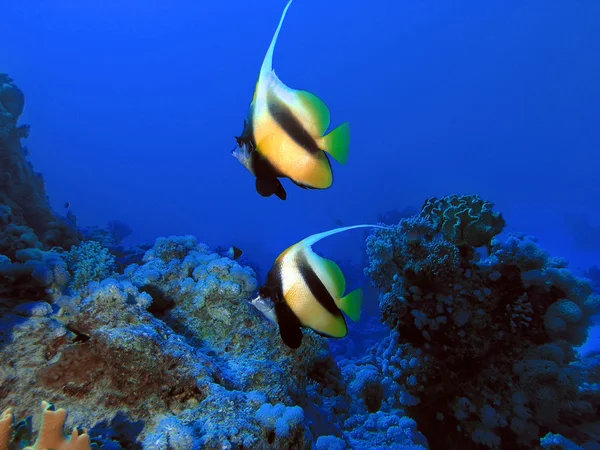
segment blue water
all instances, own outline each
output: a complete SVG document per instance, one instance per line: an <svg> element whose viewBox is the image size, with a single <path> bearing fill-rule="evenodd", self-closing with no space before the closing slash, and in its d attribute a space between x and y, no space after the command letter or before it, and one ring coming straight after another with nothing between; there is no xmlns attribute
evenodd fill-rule
<svg viewBox="0 0 600 450"><path fill-rule="evenodd" d="M357 2L298 0L292 5L275 50L274 69L290 87L307 89L320 95L331 109L332 127L349 120L352 131L351 156L346 168L334 162L334 187L325 191L303 191L286 182L288 201L257 196L252 176L229 154L242 127L262 61L285 2L269 0L259 2L133 1L38 1L5 2L0 16L2 67L27 95L27 107L21 122L33 125L28 145L37 169L44 174L50 199L59 212L68 200L82 224L102 224L115 217L130 224L134 230L129 242L152 240L158 235L197 233L207 244L237 244L265 265L284 247L306 235L335 226L336 218L348 223L374 221L379 212L411 205L419 208L426 197L475 192L495 202L512 228L537 235L548 249L586 267L598 261L600 245L592 250L575 248L563 222L563 214L585 214L596 228L600 222L598 168L600 97L600 34L597 27L600 3L592 1L383 1Z"/></svg>
<svg viewBox="0 0 600 450"><path fill-rule="evenodd" d="M316 93L331 109L331 129L348 120L352 135L350 157L345 167L332 160L334 182L330 190L302 190L286 179L287 201L257 195L254 177L231 155L251 101L261 64L286 1L96 0L17 0L0 5L0 73L9 73L28 100L19 124L31 124L31 134L24 142L36 171L42 172L52 208L62 216L67 202L80 227L102 225L113 219L129 224L134 232L123 242L131 246L153 241L160 236L191 234L212 247L239 246L258 272L260 284L281 251L309 235L344 225L377 222L382 214L410 207L419 210L426 198L457 194L476 194L494 203L508 223L503 235L515 230L533 235L550 255L566 257L574 274L581 275L600 263L600 4L597 0L452 0L294 1L285 20L274 54L274 70L286 85ZM381 346L370 353L387 364L395 359L384 347L396 339L379 320L379 291L366 278L365 232L361 230L329 238L318 247L343 268L350 289L366 286L363 324L350 324L350 339L330 342L336 358L362 357L374 343ZM582 355L597 353L600 346L600 318L595 316ZM327 399L318 414L333 414L333 396L311 392L312 398ZM368 384L371 367L362 367L363 382ZM383 419L378 425L383 436L389 427ZM321 417L304 404L307 416ZM363 422L365 435L373 431Z"/></svg>

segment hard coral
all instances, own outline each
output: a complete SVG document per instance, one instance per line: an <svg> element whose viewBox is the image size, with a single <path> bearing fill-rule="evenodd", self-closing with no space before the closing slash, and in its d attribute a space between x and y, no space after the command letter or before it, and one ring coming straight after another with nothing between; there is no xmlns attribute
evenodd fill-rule
<svg viewBox="0 0 600 450"><path fill-rule="evenodd" d="M257 286L252 270L213 252L194 238L175 238L172 243L162 240L146 253L144 265L131 265L120 278L89 283L89 291L58 302L62 309L57 313L45 309L45 316L29 313L42 308L38 305L27 305L14 314L0 317L0 356L12 370L0 371L0 396L28 411L32 411L39 395L64 403L71 413L69 420L109 423L119 410L137 422L144 421L143 430L135 434L147 448L166 448L166 443L175 441L177 430L180 445L187 446L193 438L193 448L311 448L320 435L344 436L340 427L349 411L350 398L338 367L328 351L326 339L308 332L306 345L294 353L282 344L275 326L246 302ZM289 413L277 418L274 425L256 415L264 404L282 404ZM376 389L366 376L354 389L367 395ZM155 302L161 295L172 302L170 309L153 309ZM352 424L352 431L359 433L364 422Z"/></svg>
<svg viewBox="0 0 600 450"><path fill-rule="evenodd" d="M84 241L80 245L72 247L70 251L63 256L73 276L71 282L71 287L75 290L81 290L87 287L90 282L103 280L110 277L115 267L115 260L113 255L105 248L95 241Z"/></svg>
<svg viewBox="0 0 600 450"><path fill-rule="evenodd" d="M145 265L139 266L134 264L128 267L125 274L142 291L150 294L160 307L150 309L178 332L185 336L195 345L211 355L216 364L224 368L223 373L227 374L224 380L229 387L242 390L253 389L265 390L271 399L278 401L290 401L290 395L302 389L307 380L301 374L306 373L307 367L321 360L320 353L324 347L324 340L313 334L308 337L309 345L295 355L285 348L278 339L277 330L258 313L247 301L258 286L253 270L212 251L193 236L160 238L144 257ZM273 384L264 374L267 367L279 371L282 364L295 376L281 378L279 383Z"/></svg>
<svg viewBox="0 0 600 450"><path fill-rule="evenodd" d="M20 127L16 125L24 107L24 95L9 77L4 74L0 75L0 205L6 205L11 209L12 223L17 226L29 226L48 246L57 245L72 245L76 236L75 230L62 225L51 209L48 200L44 181L42 175L34 171L31 162L27 160L28 151L21 145L21 139L27 137L29 130L28 126ZM4 220L0 219L0 233L2 230ZM46 233L52 242L46 242Z"/></svg>
<svg viewBox="0 0 600 450"><path fill-rule="evenodd" d="M440 199L432 198L427 200L423 206L420 215L434 226L436 232L442 233L445 240L459 246L463 245L475 248L490 244L492 238L501 232L506 224L501 214L493 211L493 203L483 200L477 195L450 195Z"/></svg>
<svg viewBox="0 0 600 450"><path fill-rule="evenodd" d="M426 202L420 214L388 230L378 230L368 238L367 247L370 263L367 272L381 290L380 306L384 320L392 329L392 335L378 347L373 363L380 366L383 375L392 381L394 396L386 401L405 405L421 425L433 448L444 446L474 448L478 445L493 448L528 447L547 431L569 432L560 425L573 419L583 423L589 419L590 404L578 392L579 378L570 365L575 355L573 347L585 340L590 316L598 311L589 282L576 277L567 270L564 262L549 257L533 240L522 235L511 235L504 244L494 238L504 227L502 216L491 209L492 204L476 197L451 196ZM480 245L488 248L488 256L481 261L477 249Z"/></svg>
<svg viewBox="0 0 600 450"><path fill-rule="evenodd" d="M64 345L59 356L44 368L40 375L41 382L48 388L61 389L64 393L81 398L94 398L97 403L105 404L107 408L123 405L138 408L152 403L155 410L164 409L167 405L171 409L182 408L188 400L197 401L202 399L202 387L210 372L208 361L183 342L163 323L154 319L145 309L151 304L151 298L146 294L140 293L129 283L108 279L95 287L90 295L83 300L76 313L69 321L69 327L81 337L75 343ZM103 392L98 392L97 383L104 385Z"/></svg>
<svg viewBox="0 0 600 450"><path fill-rule="evenodd" d="M25 450L44 450L48 449L61 450L91 450L90 441L90 437L86 431L80 433L78 429L74 428L70 437L66 436L63 431L67 413L63 408L56 410L52 404L42 400L42 405L43 415L38 436L35 442L30 446L19 446ZM11 407L0 416L0 449L7 449L13 445L20 445L19 441L13 443L15 423Z"/></svg>
<svg viewBox="0 0 600 450"><path fill-rule="evenodd" d="M5 299L0 308L11 308L20 303L35 300L45 300L51 303L60 297L70 278L66 265L57 253L50 251L43 251L37 248L20 249L14 254L15 262L6 257L0 257L0 296Z"/></svg>

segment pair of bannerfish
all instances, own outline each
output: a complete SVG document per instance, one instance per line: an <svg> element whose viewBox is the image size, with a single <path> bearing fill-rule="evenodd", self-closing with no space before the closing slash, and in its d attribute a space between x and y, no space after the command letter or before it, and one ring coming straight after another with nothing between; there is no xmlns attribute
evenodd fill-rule
<svg viewBox="0 0 600 450"><path fill-rule="evenodd" d="M287 194L279 178L287 178L300 187L307 189L327 189L333 184L333 173L327 153L343 165L348 158L350 136L349 123L344 123L325 135L330 123L330 111L322 100L308 91L288 88L276 75L272 67L274 48L287 11L291 4L290 0L284 10L262 65L242 135L236 138L238 146L231 152L256 178L256 190L264 197L275 195L285 201ZM302 327L310 328L322 336L340 338L347 335L348 330L343 312L354 321L359 321L362 302L362 289L357 289L345 295L346 285L345 277L337 264L316 254L312 249L313 245L325 237L351 229L369 227L385 228L374 225L355 225L335 229L310 236L290 247L278 256L267 277L266 284L260 288L258 297L250 302L270 320L278 324L282 340L290 348L299 348L302 340ZM231 254L237 258L242 253L235 248Z"/></svg>

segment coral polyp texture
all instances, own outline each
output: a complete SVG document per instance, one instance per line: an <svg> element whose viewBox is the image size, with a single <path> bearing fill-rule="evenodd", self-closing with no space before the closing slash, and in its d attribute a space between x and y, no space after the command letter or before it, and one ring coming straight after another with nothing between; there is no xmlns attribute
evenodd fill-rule
<svg viewBox="0 0 600 450"><path fill-rule="evenodd" d="M379 301L383 320L391 329L390 336L374 349L365 362L379 367L380 374L394 394L384 401L405 405L434 448L534 448L546 433L556 433L580 443L593 439L592 423L598 421L599 394L582 390L584 378L577 365L575 346L585 343L591 315L600 312L600 302L589 281L572 275L563 259L550 257L531 237L512 233L503 241L497 238L505 226L502 216L492 210L494 205L475 196L454 196L426 200L420 213L386 230L376 230L367 240L369 265L366 271L382 291Z"/></svg>

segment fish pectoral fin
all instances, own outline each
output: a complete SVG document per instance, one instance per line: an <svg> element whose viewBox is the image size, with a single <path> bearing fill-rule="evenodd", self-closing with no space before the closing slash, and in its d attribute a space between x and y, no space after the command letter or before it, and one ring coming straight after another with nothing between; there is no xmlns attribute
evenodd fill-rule
<svg viewBox="0 0 600 450"><path fill-rule="evenodd" d="M345 313L347 314L349 318L355 322L357 322L360 320L363 294L362 289L358 288L348 294L340 299L338 307Z"/></svg>
<svg viewBox="0 0 600 450"><path fill-rule="evenodd" d="M287 196L287 194L280 180L279 179L275 179L277 186L275 193L276 196L282 200L286 200Z"/></svg>
<svg viewBox="0 0 600 450"><path fill-rule="evenodd" d="M268 197L274 194L275 190L275 185L271 179L260 178L256 178L255 186L257 191L260 195L264 197Z"/></svg>
<svg viewBox="0 0 600 450"><path fill-rule="evenodd" d="M310 118L314 125L314 129L318 134L319 136L323 135L330 125L330 111L324 101L314 94L305 90L299 90L295 92L303 107L309 112Z"/></svg>
<svg viewBox="0 0 600 450"><path fill-rule="evenodd" d="M282 200L286 200L287 194L283 186L280 181L276 178L256 178L256 189L259 194L264 197L268 197L274 194Z"/></svg>
<svg viewBox="0 0 600 450"><path fill-rule="evenodd" d="M277 303L275 309L279 326L280 337L286 346L293 349L299 348L301 344L303 336L298 319L289 308L281 303Z"/></svg>
<svg viewBox="0 0 600 450"><path fill-rule="evenodd" d="M341 164L346 164L348 159L350 140L350 127L348 121L339 126L329 133L320 139L320 148L329 154Z"/></svg>

